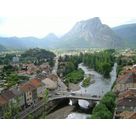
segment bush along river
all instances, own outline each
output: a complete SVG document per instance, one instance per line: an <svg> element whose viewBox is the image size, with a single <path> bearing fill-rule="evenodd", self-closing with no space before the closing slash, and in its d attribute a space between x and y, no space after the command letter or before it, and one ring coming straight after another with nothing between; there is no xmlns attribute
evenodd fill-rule
<svg viewBox="0 0 136 136"><path fill-rule="evenodd" d="M85 75L91 75L91 77L93 80L92 84L91 84L87 87L82 87L82 82L80 82L80 90L76 91L76 93L86 94L99 96L103 96L106 92L110 91L113 84L116 79L117 73L116 74L117 64L115 63L110 74L110 78L108 79L103 78L103 76L97 72L92 69L90 69L85 66L81 63L78 67L82 69L85 73ZM79 107L77 111L73 112L72 112L65 118L68 119L84 119L88 117L89 115L90 117L91 112L90 110L90 113L84 112L86 108L87 109L89 105L88 101L82 100L78 100L78 104L79 104L81 110L79 110ZM71 101L70 104L71 106ZM88 114L85 114L86 113Z"/></svg>

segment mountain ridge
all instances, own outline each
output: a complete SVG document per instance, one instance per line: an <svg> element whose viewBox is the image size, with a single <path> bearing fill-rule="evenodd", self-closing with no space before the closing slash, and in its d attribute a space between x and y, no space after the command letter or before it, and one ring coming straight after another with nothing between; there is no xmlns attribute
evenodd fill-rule
<svg viewBox="0 0 136 136"><path fill-rule="evenodd" d="M108 25L102 24L100 18L96 17L91 19L81 21L76 23L72 29L62 37L59 44L65 45L67 43L65 42L73 41L73 39L78 39L78 40L83 42L84 41L80 39L84 39L85 43L86 46L91 47L108 48L113 48L117 47L122 46L123 43L121 38L117 36L116 35L113 31ZM71 43L68 44L73 44L75 46L76 43L69 42Z"/></svg>
<svg viewBox="0 0 136 136"><path fill-rule="evenodd" d="M22 38L16 37L0 37L0 44L1 44L5 47L9 49L25 49L38 47L42 47L46 46L46 48L49 48L48 45L51 44L59 39L55 34L48 34L46 37L42 38L37 38L32 36L26 37L20 37Z"/></svg>
<svg viewBox="0 0 136 136"><path fill-rule="evenodd" d="M133 46L136 44L135 36L136 38L136 27L134 24L135 30L133 27L134 31L130 30L129 31L130 27L126 26L126 28L123 26L122 25L117 27L111 28L107 25L102 23L99 17L95 17L90 19L80 21L75 24L70 31L63 35L62 37L58 38L55 34L51 33L47 35L47 36L43 38L29 37L24 37L20 38L16 37L7 37L9 38L4 37L0 37L0 44L4 46L5 48L10 49L10 48L15 49L20 49L37 48L35 47L51 49L62 48L67 48L65 49L72 48L116 48L129 47L130 42ZM129 35L127 34L128 30L130 34ZM127 29L127 31L125 30L123 29Z"/></svg>
<svg viewBox="0 0 136 136"><path fill-rule="evenodd" d="M135 48L136 46L136 23L132 23L134 24L126 24L122 25L112 28L113 30L116 34L117 35L123 39L126 43L125 47L126 45L126 47Z"/></svg>

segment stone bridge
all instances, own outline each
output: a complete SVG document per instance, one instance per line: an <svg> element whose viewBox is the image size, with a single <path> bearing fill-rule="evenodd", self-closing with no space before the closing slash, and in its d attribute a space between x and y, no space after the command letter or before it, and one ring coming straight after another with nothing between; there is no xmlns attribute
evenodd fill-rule
<svg viewBox="0 0 136 136"><path fill-rule="evenodd" d="M62 101L65 102L66 100L70 100L72 101L72 105L78 105L78 101L79 99L86 100L89 102L89 107L93 107L91 106L98 101L102 100L101 99L100 97L93 97L89 94L85 94L75 93L66 92L64 93L65 92L57 94L52 95L48 98L48 102L51 103L53 104L51 105L55 105L50 107L54 108L59 103ZM27 108L23 111L19 113L19 118L26 118L28 115L39 111L39 113L41 108L42 112L41 110L42 113L44 109L42 109L44 106L45 105L44 100L42 100L36 103L34 104L36 105L31 105L31 106Z"/></svg>
<svg viewBox="0 0 136 136"><path fill-rule="evenodd" d="M78 104L78 100L85 100L89 102L89 106L92 107L94 103L95 103L101 100L101 97L97 96L93 96L89 94L74 93L64 93L60 94L53 96L50 98L49 97L49 101L51 101L61 99L68 99L72 101L72 105L74 105Z"/></svg>

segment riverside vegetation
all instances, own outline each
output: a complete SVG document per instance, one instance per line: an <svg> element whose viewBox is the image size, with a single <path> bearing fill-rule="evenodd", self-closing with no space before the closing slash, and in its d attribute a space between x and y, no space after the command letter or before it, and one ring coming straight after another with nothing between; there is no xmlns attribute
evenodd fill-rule
<svg viewBox="0 0 136 136"><path fill-rule="evenodd" d="M98 72L104 76L104 78L108 78L110 77L110 73L114 64L115 60L115 55L114 57L115 50L113 49L107 49L109 50L105 50L100 52L90 53L86 53L84 54L80 53L79 55L67 56L67 54L64 58L60 57L59 60L59 67L58 76L61 73L63 73L63 76L65 76L71 72L78 69L78 64L81 63L82 63L90 68L91 68Z"/></svg>
<svg viewBox="0 0 136 136"><path fill-rule="evenodd" d="M92 114L90 118L93 119L112 119L114 114L114 110L116 105L115 100L116 100L116 96L114 92L110 91L111 92L106 93L98 105L96 105L92 112Z"/></svg>
<svg viewBox="0 0 136 136"><path fill-rule="evenodd" d="M91 76L88 77L83 80L82 86L85 87L89 86L90 84Z"/></svg>

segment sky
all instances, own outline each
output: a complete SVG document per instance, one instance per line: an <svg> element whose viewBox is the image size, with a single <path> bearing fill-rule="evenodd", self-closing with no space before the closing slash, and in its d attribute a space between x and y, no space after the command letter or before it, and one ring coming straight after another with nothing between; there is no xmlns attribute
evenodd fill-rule
<svg viewBox="0 0 136 136"><path fill-rule="evenodd" d="M133 0L113 0L115 1L107 0L0 0L0 36L4 36L8 37L13 36L23 37L28 36L33 36L41 38L46 36L49 33L54 33L58 36L61 36L67 32L73 27L76 22L83 20L89 19L95 17L100 17L102 23L109 25L111 27L117 26L122 24L131 23L136 23L135 6L135 1Z"/></svg>

